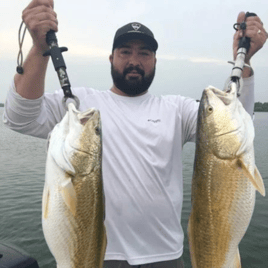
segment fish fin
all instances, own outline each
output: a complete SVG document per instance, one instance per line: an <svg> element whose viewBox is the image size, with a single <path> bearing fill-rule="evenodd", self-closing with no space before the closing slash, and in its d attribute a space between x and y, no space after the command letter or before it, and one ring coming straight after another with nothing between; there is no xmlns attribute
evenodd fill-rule
<svg viewBox="0 0 268 268"><path fill-rule="evenodd" d="M192 222L191 217L192 219L191 215L190 215L188 223L187 231L188 233L188 240L190 251L190 256L192 267L197 267L195 258L194 241L192 233L191 235Z"/></svg>
<svg viewBox="0 0 268 268"><path fill-rule="evenodd" d="M50 132L49 133L47 137L46 151L46 153L48 153L48 149L50 144L51 135L52 131Z"/></svg>
<svg viewBox="0 0 268 268"><path fill-rule="evenodd" d="M263 180L256 166L255 167L254 171L254 175L252 175L245 164L243 160L239 159L237 161L238 166L242 169L244 173L249 179L258 192L263 196L265 196L265 189L264 185Z"/></svg>
<svg viewBox="0 0 268 268"><path fill-rule="evenodd" d="M262 177L257 167L255 165L254 173L254 177L257 182L258 180L258 185L260 186L260 190L258 190L262 196L265 196L266 194L265 188Z"/></svg>
<svg viewBox="0 0 268 268"><path fill-rule="evenodd" d="M236 268L241 268L241 260L240 256L239 249L237 249L237 254L236 254L233 267Z"/></svg>
<svg viewBox="0 0 268 268"><path fill-rule="evenodd" d="M99 267L103 267L103 264L106 250L107 244L107 237L106 230L105 226L103 226L104 230L103 232L102 243L100 254L100 262Z"/></svg>
<svg viewBox="0 0 268 268"><path fill-rule="evenodd" d="M49 202L50 192L47 186L48 185L45 185L43 193L42 207L43 209L43 218L46 219L47 219L48 215L49 207Z"/></svg>
<svg viewBox="0 0 268 268"><path fill-rule="evenodd" d="M61 194L64 201L67 206L70 210L74 217L76 215L76 211L77 199L76 194L71 178L66 179L68 180L64 180L64 182L60 185L62 186L61 190Z"/></svg>

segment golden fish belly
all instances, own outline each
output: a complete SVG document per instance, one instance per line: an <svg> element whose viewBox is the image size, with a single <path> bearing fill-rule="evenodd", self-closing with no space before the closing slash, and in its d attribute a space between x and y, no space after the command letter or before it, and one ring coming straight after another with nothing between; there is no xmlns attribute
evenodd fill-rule
<svg viewBox="0 0 268 268"><path fill-rule="evenodd" d="M196 159L192 184L192 208L189 221L188 230L192 266L200 268L240 267L238 259L238 245L246 231L250 221L253 211L255 202L255 189L250 181L238 166L236 160L225 160L219 159L212 154L203 154L199 152Z"/></svg>
<svg viewBox="0 0 268 268"><path fill-rule="evenodd" d="M93 173L92 178L88 179L87 180L89 184L87 188L83 183L78 183L76 184L74 180L74 187L79 196L77 204L77 215L76 219L77 227L75 230L75 234L76 238L74 245L74 259L73 263L75 268L82 267L88 268L99 267L103 267L103 262L106 246L106 233L104 223L104 210L103 191L101 181L98 175L96 179ZM79 182L82 180L78 179Z"/></svg>
<svg viewBox="0 0 268 268"><path fill-rule="evenodd" d="M66 205L62 199L60 187L50 187L48 196L47 205L43 213L43 230L48 245L57 262L57 268L89 268L102 267L106 246L106 233L104 223L104 212L103 187L101 177L101 171L85 176L81 176L77 175L71 179L76 193L77 199L75 210L75 215Z"/></svg>

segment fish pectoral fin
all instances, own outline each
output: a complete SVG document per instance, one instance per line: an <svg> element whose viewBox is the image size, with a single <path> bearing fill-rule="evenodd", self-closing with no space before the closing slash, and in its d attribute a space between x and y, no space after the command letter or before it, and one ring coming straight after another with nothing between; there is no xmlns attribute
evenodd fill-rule
<svg viewBox="0 0 268 268"><path fill-rule="evenodd" d="M260 173L259 172L256 166L255 167L254 171L254 175L252 175L243 161L244 160L238 159L237 162L238 166L242 169L246 176L249 178L253 185L259 193L263 196L265 196L265 189L264 185L263 180Z"/></svg>
<svg viewBox="0 0 268 268"><path fill-rule="evenodd" d="M68 179L64 181L61 185L61 192L60 190L63 199L65 203L70 210L74 217L76 214L77 198L76 194L71 178Z"/></svg>
<svg viewBox="0 0 268 268"><path fill-rule="evenodd" d="M190 251L190 256L192 267L197 267L197 264L195 258L195 251L194 238L192 232L192 215L190 215L188 223L187 231L188 233L188 240Z"/></svg>
<svg viewBox="0 0 268 268"><path fill-rule="evenodd" d="M258 183L260 190L258 188L258 190L262 196L265 196L266 194L265 188L262 177L257 167L255 165L254 173L254 177L257 182L258 180Z"/></svg>
<svg viewBox="0 0 268 268"><path fill-rule="evenodd" d="M46 184L45 184L43 192L42 206L43 218L46 219L47 219L48 215L49 207L49 202L50 192Z"/></svg>
<svg viewBox="0 0 268 268"><path fill-rule="evenodd" d="M234 265L233 267L236 268L241 268L241 260L240 256L239 249L237 249L237 253L235 258Z"/></svg>
<svg viewBox="0 0 268 268"><path fill-rule="evenodd" d="M103 267L103 264L106 250L107 244L107 237L106 230L105 226L103 227L104 229L102 240L102 244L100 252L100 263L98 267Z"/></svg>

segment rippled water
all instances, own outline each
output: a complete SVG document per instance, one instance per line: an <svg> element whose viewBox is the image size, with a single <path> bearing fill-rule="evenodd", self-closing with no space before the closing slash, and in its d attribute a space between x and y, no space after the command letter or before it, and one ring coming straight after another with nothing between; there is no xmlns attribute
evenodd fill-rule
<svg viewBox="0 0 268 268"><path fill-rule="evenodd" d="M53 258L47 247L42 231L41 220L41 203L45 172L46 148L46 141L16 133L4 127L1 119L0 126L0 215L0 241L13 244L23 249L36 259L41 268L55 268L56 266ZM268 256L267 252L268 246L268 197L263 197L257 192L256 204L252 220L248 230L240 245L240 251L243 268L268 268ZM267 190L268 183L268 113L256 113L254 124L256 133L255 144L256 164L262 176ZM182 224L186 235L188 219L190 211L190 203L191 179L193 167L194 151L194 144L187 144L184 148L184 200L182 216ZM184 260L186 268L191 267L190 262L187 235L185 236L184 249ZM0 115L2 118L3 108L0 108Z"/></svg>

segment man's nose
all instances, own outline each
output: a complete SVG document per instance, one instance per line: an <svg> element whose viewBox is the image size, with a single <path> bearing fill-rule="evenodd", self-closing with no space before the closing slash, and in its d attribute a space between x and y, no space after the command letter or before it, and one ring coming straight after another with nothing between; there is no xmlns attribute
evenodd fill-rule
<svg viewBox="0 0 268 268"><path fill-rule="evenodd" d="M129 65L137 66L140 65L140 61L139 57L137 53L132 53L129 59Z"/></svg>

